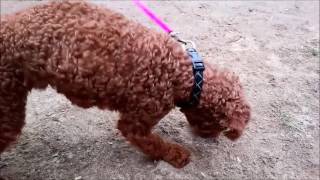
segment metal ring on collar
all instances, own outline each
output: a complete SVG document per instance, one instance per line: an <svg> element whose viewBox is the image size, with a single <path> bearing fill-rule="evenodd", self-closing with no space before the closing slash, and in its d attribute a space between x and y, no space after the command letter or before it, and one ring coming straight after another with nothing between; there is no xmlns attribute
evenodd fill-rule
<svg viewBox="0 0 320 180"><path fill-rule="evenodd" d="M184 49L187 49L189 44L190 45L192 46L190 47L196 49L196 46L194 42L190 40L185 40L179 37L178 34L181 34L178 32L172 32L174 31L170 32L170 36L175 39L179 42L183 44L182 47L183 45Z"/></svg>

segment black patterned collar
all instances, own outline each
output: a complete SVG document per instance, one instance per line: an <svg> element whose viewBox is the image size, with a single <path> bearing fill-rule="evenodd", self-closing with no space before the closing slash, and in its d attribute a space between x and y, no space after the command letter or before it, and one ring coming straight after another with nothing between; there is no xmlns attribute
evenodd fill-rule
<svg viewBox="0 0 320 180"><path fill-rule="evenodd" d="M204 63L198 52L197 52L195 48L187 48L186 50L188 54L192 61L192 65L194 78L194 83L192 91L189 100L185 102L179 102L178 101L177 106L183 108L188 108L193 107L198 105L200 100L202 90L203 82L204 82L203 77L203 72L205 69Z"/></svg>

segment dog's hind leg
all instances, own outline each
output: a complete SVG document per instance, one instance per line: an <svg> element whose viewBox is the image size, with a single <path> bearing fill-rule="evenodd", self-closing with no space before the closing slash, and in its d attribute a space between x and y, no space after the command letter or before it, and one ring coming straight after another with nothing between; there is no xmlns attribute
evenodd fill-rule
<svg viewBox="0 0 320 180"><path fill-rule="evenodd" d="M23 77L22 73L17 70L18 69L14 70L7 66L8 67L0 67L0 154L13 142L17 139L17 137L21 132L24 125L25 117L25 108L27 97L28 90L23 84Z"/></svg>
<svg viewBox="0 0 320 180"><path fill-rule="evenodd" d="M128 141L132 144L139 148L142 152L154 159L159 160L161 159L165 161L178 168L181 168L188 164L190 155L189 151L182 147L182 146L164 141L160 136L151 132L152 127L156 124L151 120L141 119L133 114L133 116L127 115L123 115L118 123L118 128L121 132L123 136L125 136ZM155 124L150 124L151 121Z"/></svg>

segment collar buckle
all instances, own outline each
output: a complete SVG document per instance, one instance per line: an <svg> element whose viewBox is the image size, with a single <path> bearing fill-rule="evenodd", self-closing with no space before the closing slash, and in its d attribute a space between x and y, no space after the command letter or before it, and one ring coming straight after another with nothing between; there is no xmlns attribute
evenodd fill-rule
<svg viewBox="0 0 320 180"><path fill-rule="evenodd" d="M195 48L188 48L187 50L188 54L192 60L193 68L194 71L204 71L205 69L205 67L202 59L199 54L196 50Z"/></svg>

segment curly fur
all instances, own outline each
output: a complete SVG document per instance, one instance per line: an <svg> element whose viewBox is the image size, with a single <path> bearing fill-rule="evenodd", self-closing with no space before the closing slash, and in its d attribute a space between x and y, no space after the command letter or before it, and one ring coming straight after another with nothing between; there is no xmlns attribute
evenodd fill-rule
<svg viewBox="0 0 320 180"><path fill-rule="evenodd" d="M0 48L1 52L0 65L0 153L17 139L24 125L25 117L25 106L28 93L33 88L43 89L50 85L60 93L64 94L72 103L84 108L96 106L102 109L106 108L120 112L121 116L118 124L118 128L126 139L146 154L155 159L161 159L177 167L182 167L188 163L190 154L188 150L179 145L165 141L159 136L151 132L152 128L180 101L188 101L193 83L193 77L191 61L179 44L166 34L156 32L126 18L122 15L107 9L102 9L84 2L53 2L46 5L40 5L13 15L1 18ZM196 133L204 137L217 137L223 130L226 136L233 140L240 136L250 117L250 108L245 100L239 80L234 74L224 71L220 71L206 64L207 68L204 74L204 85L200 103L197 107L181 110Z"/></svg>

